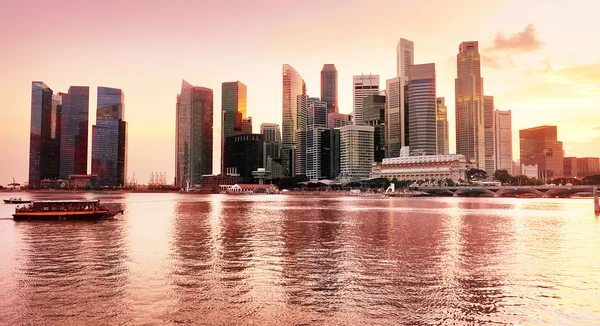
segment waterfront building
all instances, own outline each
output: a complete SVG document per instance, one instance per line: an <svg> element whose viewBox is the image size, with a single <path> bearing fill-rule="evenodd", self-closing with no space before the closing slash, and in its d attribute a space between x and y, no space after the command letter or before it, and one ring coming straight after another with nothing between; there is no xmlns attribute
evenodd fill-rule
<svg viewBox="0 0 600 326"><path fill-rule="evenodd" d="M374 156L373 160L376 162L381 162L386 157L385 152L385 111L386 95L372 94L364 98L363 103L363 120L365 125L373 126L374 130Z"/></svg>
<svg viewBox="0 0 600 326"><path fill-rule="evenodd" d="M563 175L567 177L576 177L578 172L577 163L579 158L575 157L564 157L563 160Z"/></svg>
<svg viewBox="0 0 600 326"><path fill-rule="evenodd" d="M576 169L577 167L577 177L585 177L593 175L600 175L600 159L596 157L587 157L585 158L577 158Z"/></svg>
<svg viewBox="0 0 600 326"><path fill-rule="evenodd" d="M61 104L61 128L60 151L60 172L59 174L61 179L69 179L69 175L87 175L88 157L88 140L89 118L89 86L71 86L67 93L59 93Z"/></svg>
<svg viewBox="0 0 600 326"><path fill-rule="evenodd" d="M327 124L328 110L327 103L318 99L320 98L308 98L307 107L308 118L307 123L306 163L306 176L311 180L317 180L322 178L321 161L321 150L322 132L327 129Z"/></svg>
<svg viewBox="0 0 600 326"><path fill-rule="evenodd" d="M497 170L507 170L510 174L513 160L512 147L512 125L511 110L503 111L496 109L494 112L494 142L495 168Z"/></svg>
<svg viewBox="0 0 600 326"><path fill-rule="evenodd" d="M321 176L326 179L333 179L337 178L340 172L340 128L330 128L323 131L321 135Z"/></svg>
<svg viewBox="0 0 600 326"><path fill-rule="evenodd" d="M321 100L327 103L327 109L328 113L338 113L338 73L336 68L334 64L325 64L321 71Z"/></svg>
<svg viewBox="0 0 600 326"><path fill-rule="evenodd" d="M233 136L237 129L238 133L244 133L242 130L243 119L247 119L247 87L239 81L232 82L226 82L222 83L221 120L221 170L223 173L223 157L225 156L224 149L224 142L227 137ZM251 119L250 121L250 129L251 127ZM253 133L251 129L249 133Z"/></svg>
<svg viewBox="0 0 600 326"><path fill-rule="evenodd" d="M271 157L268 157L266 163L265 167L266 171L269 171L270 173L267 178L268 179L281 179L283 176L283 167L281 163L281 159L275 159Z"/></svg>
<svg viewBox="0 0 600 326"><path fill-rule="evenodd" d="M472 164L462 154L444 155L428 155L410 156L408 147L403 148L399 157L393 158L386 158L379 164L375 166L371 177L376 178L382 178L402 180L423 180L434 179L438 180L451 179L455 182L466 179L466 171L470 169Z"/></svg>
<svg viewBox="0 0 600 326"><path fill-rule="evenodd" d="M493 175L497 169L496 164L495 142L494 144L495 137L494 115L495 109L494 104L494 100L493 96L484 96L484 129L485 151L485 170L488 175Z"/></svg>
<svg viewBox="0 0 600 326"><path fill-rule="evenodd" d="M280 159L281 140L281 136L280 125L273 123L262 123L260 128L260 132L264 138L263 164L266 168L266 164L268 157L275 159Z"/></svg>
<svg viewBox="0 0 600 326"><path fill-rule="evenodd" d="M203 175L212 175L213 145L213 90L209 88L193 86L183 79L181 93L177 95L176 116L176 158L175 185L180 188L199 184L202 176Z"/></svg>
<svg viewBox="0 0 600 326"><path fill-rule="evenodd" d="M557 140L557 126L540 126L535 128L524 129L519 131L520 141L520 161L522 165L538 165L538 174L536 178L545 180L556 177L563 176L563 143Z"/></svg>
<svg viewBox="0 0 600 326"><path fill-rule="evenodd" d="M363 125L363 99L369 95L379 93L379 75L371 75L373 74L366 75L362 74L353 76L353 102L354 124L357 125Z"/></svg>
<svg viewBox="0 0 600 326"><path fill-rule="evenodd" d="M336 113L329 113L327 119L327 127L330 128L338 128L343 126L352 124L351 117L352 116L348 114Z"/></svg>
<svg viewBox="0 0 600 326"><path fill-rule="evenodd" d="M408 143L410 150L419 155L436 155L437 151L437 126L436 113L437 109L436 94L436 75L434 63L412 65L408 67L409 76L408 89L409 112L408 121L410 127Z"/></svg>
<svg viewBox="0 0 600 326"><path fill-rule="evenodd" d="M47 85L40 81L32 81L30 135L29 162L29 187L39 187L43 179L56 179L59 177L60 149L60 107L58 102L53 97L53 91Z"/></svg>
<svg viewBox="0 0 600 326"><path fill-rule="evenodd" d="M478 42L474 41L472 42L462 42L459 47L459 52L457 55L457 77L455 80L455 99L456 121L456 153L465 155L468 159L476 159L478 169L485 169L485 145L483 99L483 79L481 78L480 59L480 55L478 51Z"/></svg>
<svg viewBox="0 0 600 326"><path fill-rule="evenodd" d="M246 134L242 135L237 135L226 138L225 143L225 151L226 155L224 160L225 174L230 175L239 175L246 182L252 183L254 179L252 173L263 166L263 159L264 137L262 134Z"/></svg>
<svg viewBox="0 0 600 326"><path fill-rule="evenodd" d="M308 101L309 97L305 94L297 96L297 107L296 142L294 146L294 175L306 175L306 153L307 139Z"/></svg>
<svg viewBox="0 0 600 326"><path fill-rule="evenodd" d="M125 117L124 94L121 89L105 87L97 87L97 105L96 124L92 129L92 160L91 165L92 185L103 187L124 187L127 175L127 131L128 127Z"/></svg>
<svg viewBox="0 0 600 326"><path fill-rule="evenodd" d="M351 180L369 177L371 172L374 154L373 143L374 145L374 128L371 126L349 125L340 128L340 177L344 179Z"/></svg>
<svg viewBox="0 0 600 326"><path fill-rule="evenodd" d="M444 97L438 97L436 100L436 114L437 134L436 138L437 142L437 155L449 155L449 133L447 115L447 108Z"/></svg>
<svg viewBox="0 0 600 326"><path fill-rule="evenodd" d="M282 146L281 157L284 171L283 172L284 176L289 177L293 176L295 170L293 157L295 152L295 148L297 144L298 114L298 95L306 95L306 85L300 74L294 68L284 63L282 71Z"/></svg>

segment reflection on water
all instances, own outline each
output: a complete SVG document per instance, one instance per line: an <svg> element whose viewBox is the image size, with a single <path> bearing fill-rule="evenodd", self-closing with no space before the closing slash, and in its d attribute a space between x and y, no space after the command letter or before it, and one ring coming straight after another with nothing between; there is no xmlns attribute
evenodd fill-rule
<svg viewBox="0 0 600 326"><path fill-rule="evenodd" d="M600 227L589 200L489 198L306 198L280 195L244 196L169 194L118 194L102 195L79 193L78 198L99 198L113 209L125 208L125 214L113 220L94 222L14 222L8 219L0 219L0 324L321 324L380 325L399 324L600 324L600 254ZM10 217L14 206L5 205L0 208L0 217Z"/></svg>

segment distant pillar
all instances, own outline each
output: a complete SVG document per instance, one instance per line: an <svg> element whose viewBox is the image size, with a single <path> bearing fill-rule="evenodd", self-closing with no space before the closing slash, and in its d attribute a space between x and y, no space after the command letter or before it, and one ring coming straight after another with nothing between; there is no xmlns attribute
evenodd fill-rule
<svg viewBox="0 0 600 326"><path fill-rule="evenodd" d="M594 201L594 208L595 214L600 214L600 205L598 196L598 192L597 187L594 187L593 191Z"/></svg>

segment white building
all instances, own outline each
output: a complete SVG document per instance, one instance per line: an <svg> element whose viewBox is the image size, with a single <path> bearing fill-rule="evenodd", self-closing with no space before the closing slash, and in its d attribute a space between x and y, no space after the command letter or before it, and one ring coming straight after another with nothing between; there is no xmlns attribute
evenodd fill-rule
<svg viewBox="0 0 600 326"><path fill-rule="evenodd" d="M359 125L363 125L363 99L369 95L379 93L379 75L366 75L357 75L353 76L353 104L354 124Z"/></svg>
<svg viewBox="0 0 600 326"><path fill-rule="evenodd" d="M511 111L502 111L496 109L494 112L494 126L495 130L494 135L495 139L494 140L496 165L496 169L502 169L511 172L512 164L512 136L511 115Z"/></svg>
<svg viewBox="0 0 600 326"><path fill-rule="evenodd" d="M374 127L370 126L348 125L340 128L340 178L351 179L367 178L371 174L374 157Z"/></svg>
<svg viewBox="0 0 600 326"><path fill-rule="evenodd" d="M538 178L538 164L529 165L523 164L521 164L521 175L525 175L530 178Z"/></svg>
<svg viewBox="0 0 600 326"><path fill-rule="evenodd" d="M321 178L321 135L327 128L328 108L326 102L322 101L318 98L309 98L307 105L307 132L306 155L306 176L311 180L317 180Z"/></svg>

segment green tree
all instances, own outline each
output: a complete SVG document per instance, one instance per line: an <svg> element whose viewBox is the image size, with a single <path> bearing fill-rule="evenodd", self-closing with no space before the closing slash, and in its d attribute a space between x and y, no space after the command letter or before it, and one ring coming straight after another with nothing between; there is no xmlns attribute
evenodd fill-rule
<svg viewBox="0 0 600 326"><path fill-rule="evenodd" d="M507 170L501 169L497 170L496 170L494 174L494 179L499 181L503 184L508 183L511 181L511 177Z"/></svg>
<svg viewBox="0 0 600 326"><path fill-rule="evenodd" d="M484 170L476 169L471 169L466 172L467 178L467 180L471 181L478 180L483 180L487 179L488 175L487 174Z"/></svg>

